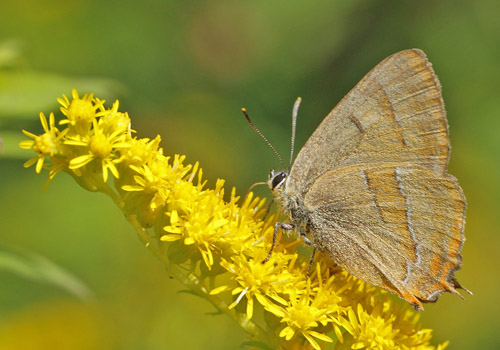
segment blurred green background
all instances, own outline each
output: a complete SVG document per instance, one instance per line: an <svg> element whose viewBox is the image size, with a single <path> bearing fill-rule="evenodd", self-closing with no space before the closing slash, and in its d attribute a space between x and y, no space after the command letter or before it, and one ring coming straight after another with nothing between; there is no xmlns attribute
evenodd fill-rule
<svg viewBox="0 0 500 350"><path fill-rule="evenodd" d="M407 48L421 48L427 53L441 81L448 114L452 146L450 172L458 177L469 201L463 267L456 277L475 294L462 299L447 294L421 314L423 326L434 329L434 344L450 339L450 349L499 349L500 279L498 271L500 188L500 2L496 0L468 1L362 1L175 1L3 0L0 9L0 134L4 149L0 157L0 349L207 349L236 349L245 338L244 333L226 317L205 315L213 308L191 295L176 293L183 287L169 278L160 264L142 245L129 225L107 197L83 191L66 175L57 176L45 193L41 190L46 178L21 165L32 153L17 149L21 129L40 132L38 113L57 112L56 98L76 87L81 93L92 92L110 102L120 99L120 110L129 112L140 137L162 136L166 153L184 153L191 162L199 160L211 187L219 176L243 193L254 182L266 180L269 169L280 166L276 158L245 122L239 109L246 107L254 121L287 159L289 148L291 107L298 95L303 99L299 114L297 144L298 149L328 112L376 64L388 55ZM51 272L44 283L36 269L43 265Z"/></svg>

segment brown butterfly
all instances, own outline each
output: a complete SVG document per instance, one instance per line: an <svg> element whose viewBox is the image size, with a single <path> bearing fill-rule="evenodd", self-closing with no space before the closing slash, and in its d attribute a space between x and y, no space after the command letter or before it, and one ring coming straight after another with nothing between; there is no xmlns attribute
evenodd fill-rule
<svg viewBox="0 0 500 350"><path fill-rule="evenodd" d="M274 243L280 227L287 230L295 229L304 240L318 249L328 252L336 263L358 278L396 294L410 303L418 310L423 310L422 302L434 302L444 290L457 294L456 288L463 288L454 277L462 262L461 252L464 241L466 198L455 177L447 174L450 149L447 121L439 82L426 56L421 50L413 49L399 52L383 60L360 81L325 118L300 151L290 170L272 171L268 182L282 210L289 217L290 223L277 223L274 232ZM298 104L294 107L294 126Z"/></svg>

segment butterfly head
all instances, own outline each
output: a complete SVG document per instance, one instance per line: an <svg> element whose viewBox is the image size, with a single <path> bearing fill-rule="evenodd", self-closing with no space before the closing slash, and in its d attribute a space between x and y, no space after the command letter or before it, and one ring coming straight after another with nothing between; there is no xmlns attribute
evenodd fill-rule
<svg viewBox="0 0 500 350"><path fill-rule="evenodd" d="M283 190L283 186L285 183L288 175L288 171L286 170L276 171L272 169L269 174L268 185L270 189L274 192Z"/></svg>

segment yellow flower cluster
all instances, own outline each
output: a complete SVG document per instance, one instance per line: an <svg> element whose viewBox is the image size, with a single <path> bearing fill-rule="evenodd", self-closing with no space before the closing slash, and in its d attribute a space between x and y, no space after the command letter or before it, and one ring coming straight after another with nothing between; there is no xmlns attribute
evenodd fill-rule
<svg viewBox="0 0 500 350"><path fill-rule="evenodd" d="M49 182L59 172L69 173L84 189L105 193L111 197L137 231L147 246L167 267L169 272L193 292L204 297L222 312L234 318L245 330L251 339L248 344L254 348L298 349L443 349L448 345L430 346L431 330L419 328L417 314L401 303L396 302L386 293L357 279L335 265L325 254L319 253L310 275L308 257L297 252L297 241L280 240L269 260L263 263L270 249L275 215L266 217L263 199L255 198L251 192L241 201L233 188L228 200L224 198L224 180L217 180L214 189L206 189L199 164L185 165L185 156L164 156L158 136L154 140L134 137L128 114L118 111L118 101L109 109L105 108L104 101L87 94L80 98L74 89L71 101L65 96L59 100L64 118L56 125L54 114L40 116L44 133L38 136L23 130L31 140L21 142L20 147L34 150L37 155L25 163L25 168L35 164L37 174L44 169L49 171Z"/></svg>

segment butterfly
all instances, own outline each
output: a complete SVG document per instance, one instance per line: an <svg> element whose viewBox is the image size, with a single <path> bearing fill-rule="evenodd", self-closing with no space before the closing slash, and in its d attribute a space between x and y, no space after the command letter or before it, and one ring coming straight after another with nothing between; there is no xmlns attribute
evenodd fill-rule
<svg viewBox="0 0 500 350"><path fill-rule="evenodd" d="M422 302L435 302L444 291L459 294L457 288L463 288L454 277L462 262L461 252L465 239L464 235L466 198L455 177L447 173L450 150L447 119L441 92L441 86L426 55L419 49L409 49L389 56L372 69L341 101L325 118L300 151L289 170L271 171L268 182L282 211L289 219L288 223L275 223L274 243L280 229L296 230L305 242L322 251L327 252L338 265L360 279L398 295L419 310L423 310ZM294 126L298 107L299 99L294 108Z"/></svg>

